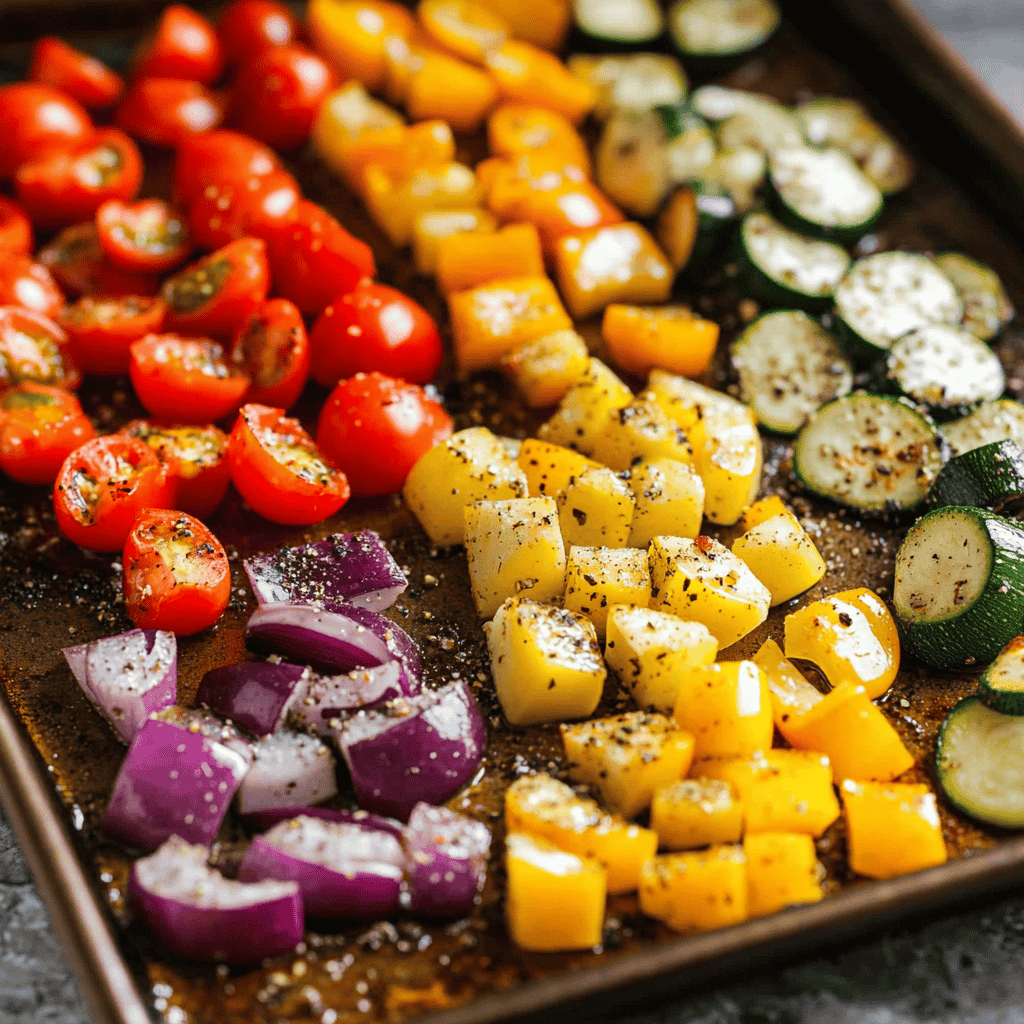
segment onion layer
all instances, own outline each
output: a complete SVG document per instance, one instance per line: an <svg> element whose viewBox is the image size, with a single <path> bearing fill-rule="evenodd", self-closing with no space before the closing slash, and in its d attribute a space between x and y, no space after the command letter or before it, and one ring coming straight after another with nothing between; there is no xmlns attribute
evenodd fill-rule
<svg viewBox="0 0 1024 1024"><path fill-rule="evenodd" d="M332 723L356 711L404 696L411 696L420 691L418 680L410 676L402 662L394 660L382 665L357 669L345 675L329 676L316 676L310 679L299 699L292 705L292 719L320 735L329 735Z"/></svg>
<svg viewBox="0 0 1024 1024"><path fill-rule="evenodd" d="M395 820L363 810L350 811L314 806L293 806L255 812L247 817L247 822L257 830L266 831L283 821L302 816L317 818L331 822L355 825L373 831L382 831L390 834L400 841L404 841L404 826Z"/></svg>
<svg viewBox="0 0 1024 1024"><path fill-rule="evenodd" d="M204 675L197 692L196 700L257 737L272 733L282 724L292 703L304 690L303 684L310 676L309 670L303 666L280 662L253 661L224 666L210 670Z"/></svg>
<svg viewBox="0 0 1024 1024"><path fill-rule="evenodd" d="M264 737L252 745L255 760L238 791L238 810L242 815L278 807L318 803L329 799L337 794L336 759L329 747L318 738L289 730L283 730Z"/></svg>

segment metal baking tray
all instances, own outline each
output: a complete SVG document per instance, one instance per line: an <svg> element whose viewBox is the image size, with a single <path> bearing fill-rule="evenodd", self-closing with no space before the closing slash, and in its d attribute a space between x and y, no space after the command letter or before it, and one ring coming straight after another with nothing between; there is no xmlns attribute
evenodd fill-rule
<svg viewBox="0 0 1024 1024"><path fill-rule="evenodd" d="M495 854L480 908L467 922L435 926L408 919L309 934L297 954L243 971L173 959L132 922L122 901L129 857L96 830L124 749L87 703L60 656L60 648L128 628L118 597L117 559L84 553L58 537L46 493L4 482L0 487L0 795L97 1024L138 1024L160 1018L200 1024L265 1024L323 1019L323 1009L335 1009L338 1021L422 1019L423 1024L479 1024L552 1010L568 1000L623 999L706 980L712 973L795 954L822 940L864 932L1016 882L1024 871L1024 838L967 822L939 801L949 864L882 883L848 878L841 820L817 844L828 875L826 900L699 937L679 937L638 915L633 897L611 898L603 952L536 956L515 949L504 935L501 913L502 860ZM813 93L858 96L912 150L920 165L918 181L893 201L863 250L961 248L996 267L1018 309L1024 308L1024 132L905 0L832 0L824 5L784 4L787 21L766 49L718 80L792 101ZM397 500L353 502L333 521L305 531L271 527L230 496L210 522L234 557L234 597L223 621L213 631L181 644L179 671L184 698L208 667L243 657L242 627L252 604L240 565L247 554L341 529L376 528L388 539L412 584L392 613L422 646L428 681L439 682L457 673L474 682L491 730L484 775L451 805L492 824L500 851L502 791L521 770L562 767L555 728L514 729L504 724L488 683L486 650L471 604L462 553L433 550ZM787 443L766 438L766 492L781 494L820 525L819 545L833 568L806 599L855 585L889 591L897 530L810 501L790 488ZM0 0L0 70L17 74L34 33L81 31L80 41L107 56L126 53L149 2ZM931 672L909 665L882 703L919 762L909 777L930 783L935 732L950 706L976 686L974 676ZM446 314L431 284L413 273L407 253L394 250L347 192L306 152L288 161L311 199L323 203L375 247L381 278L409 291L446 325ZM493 376L458 382L446 366L440 383L459 427L481 422L522 437L534 422ZM722 274L679 294L723 323L723 349L736 329L738 294ZM102 428L139 413L124 381L83 388L83 402ZM1011 327L998 345L1015 398L1024 393L1024 337ZM777 609L766 624L731 650L731 657L749 654L769 636L781 638L783 612ZM216 856L229 871L244 835L230 823ZM148 191L158 191L168 163L147 153ZM311 423L324 393L311 388L298 412ZM482 138L460 139L462 157L473 160L485 152ZM721 386L726 378L721 351L705 382ZM596 338L596 323L580 329ZM604 706L616 706L611 687Z"/></svg>

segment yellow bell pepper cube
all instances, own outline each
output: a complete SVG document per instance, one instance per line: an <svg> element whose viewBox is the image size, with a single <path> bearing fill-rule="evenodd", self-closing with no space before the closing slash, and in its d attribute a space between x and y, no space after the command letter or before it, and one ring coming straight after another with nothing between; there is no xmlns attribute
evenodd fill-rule
<svg viewBox="0 0 1024 1024"><path fill-rule="evenodd" d="M588 469L601 468L600 464L571 449L534 438L523 440L518 456L518 464L526 477L529 497L546 496L555 497L568 486L571 480Z"/></svg>
<svg viewBox="0 0 1024 1024"><path fill-rule="evenodd" d="M571 74L563 63L551 54L526 42L512 40L486 54L485 61L502 95L508 100L548 107L564 115L571 124L578 125L594 107L597 100L597 91L593 86Z"/></svg>
<svg viewBox="0 0 1024 1024"><path fill-rule="evenodd" d="M479 208L427 211L417 216L413 224L412 244L415 264L418 271L426 276L435 274L438 248L441 240L462 233L473 233L481 235L493 234L497 228L496 219L488 212Z"/></svg>
<svg viewBox="0 0 1024 1024"><path fill-rule="evenodd" d="M738 525L741 532L745 533L769 519L781 514L793 515L777 495L771 495L755 502L744 511Z"/></svg>
<svg viewBox="0 0 1024 1024"><path fill-rule="evenodd" d="M834 688L848 681L863 685L869 698L875 699L886 693L898 673L900 662L900 645L895 623L887 607L875 593L864 587L835 593L829 597L805 606L786 616L784 649L787 657L808 660L820 669Z"/></svg>
<svg viewBox="0 0 1024 1024"><path fill-rule="evenodd" d="M614 412L603 430L594 440L592 457L617 472L629 471L638 461L665 458L688 464L692 463L692 452L684 434L667 416L658 404L648 394L641 394L626 406Z"/></svg>
<svg viewBox="0 0 1024 1024"><path fill-rule="evenodd" d="M563 115L547 107L520 103L504 103L492 112L488 120L488 141L491 154L513 159L533 151L556 152L568 162L577 165L584 174L589 176L591 167L589 152L585 143L577 130Z"/></svg>
<svg viewBox="0 0 1024 1024"><path fill-rule="evenodd" d="M636 502L629 541L630 546L646 548L656 536L673 536L696 538L700 532L705 494L703 483L692 466L675 459L658 458L651 461L642 461L630 469L630 482Z"/></svg>
<svg viewBox="0 0 1024 1024"><path fill-rule="evenodd" d="M457 364L460 373L465 374L498 366L503 356L529 341L558 330L570 329L572 324L551 281L542 275L506 279L450 295L448 301Z"/></svg>
<svg viewBox="0 0 1024 1024"><path fill-rule="evenodd" d="M613 605L647 605L650 597L650 576L646 552L632 548L590 547L570 546L567 559L564 607L587 617L593 624L599 640L604 640L609 609Z"/></svg>
<svg viewBox="0 0 1024 1024"><path fill-rule="evenodd" d="M650 817L651 827L657 834L660 845L664 848L675 850L739 842L743 829L743 806L728 783L720 780L690 780L680 781L657 792L652 801Z"/></svg>
<svg viewBox="0 0 1024 1024"><path fill-rule="evenodd" d="M792 514L785 512L769 519L754 527L735 540L731 551L744 562L771 593L771 606L776 606L789 600L808 589L822 579L826 571L826 565L816 546Z"/></svg>
<svg viewBox="0 0 1024 1024"><path fill-rule="evenodd" d="M641 708L671 714L675 708L685 672L691 668L711 664L717 655L718 643L705 626L699 623L684 621L673 615L633 605L619 604L609 608L606 627L605 661Z"/></svg>
<svg viewBox="0 0 1024 1024"><path fill-rule="evenodd" d="M571 479L564 489L556 494L560 528L566 549L575 545L594 547L625 548L629 539L635 499L629 485L609 469L603 467L589 468Z"/></svg>
<svg viewBox="0 0 1024 1024"><path fill-rule="evenodd" d="M510 937L522 949L545 952L593 948L601 943L606 895L606 873L596 860L576 856L543 839L533 837L521 832L513 832L506 836L506 922Z"/></svg>
<svg viewBox="0 0 1024 1024"><path fill-rule="evenodd" d="M448 166L455 160L455 142L451 127L446 121L434 119L403 127L400 138L391 141L385 137L378 138L368 137L358 145L350 148L346 163L346 178L355 191L365 197L367 192L366 177L368 166L377 167L376 175L386 174L397 180L402 180L418 169L435 169Z"/></svg>
<svg viewBox="0 0 1024 1024"><path fill-rule="evenodd" d="M574 449L588 455L592 454L595 441L605 428L614 412L628 405L633 398L632 391L606 365L596 358L590 358L585 371L564 396L557 410L548 421L540 426L538 434L543 440Z"/></svg>
<svg viewBox="0 0 1024 1024"><path fill-rule="evenodd" d="M627 373L640 377L646 376L650 370L656 368L690 377L702 375L709 366L717 345L720 327L715 322L701 318L686 306L674 305L651 307L613 303L605 309L602 325L602 333L610 360Z"/></svg>
<svg viewBox="0 0 1024 1024"><path fill-rule="evenodd" d="M748 911L750 917L764 916L791 905L818 902L824 897L820 879L824 872L817 860L813 839L809 835L792 833L761 833L745 837L743 846L747 861Z"/></svg>
<svg viewBox="0 0 1024 1024"><path fill-rule="evenodd" d="M442 119L459 131L472 132L478 129L497 100L498 92L492 77L482 70L447 54L428 50L422 52L422 65L413 70L405 86L405 107L412 120Z"/></svg>
<svg viewBox="0 0 1024 1024"><path fill-rule="evenodd" d="M538 277L544 276L544 264L538 233L533 224L517 224L507 226L492 234L458 233L439 240L436 267L436 277L439 288L445 295L474 288L503 278Z"/></svg>
<svg viewBox="0 0 1024 1024"><path fill-rule="evenodd" d="M559 51L572 20L571 6L568 0L476 0L479 4L500 17L507 23L514 37L549 50Z"/></svg>
<svg viewBox="0 0 1024 1024"><path fill-rule="evenodd" d="M560 727L570 778L594 786L609 809L627 819L634 817L649 806L655 792L686 776L692 759L694 746L693 737L677 727L672 720L662 715L643 712L634 712Z"/></svg>
<svg viewBox="0 0 1024 1024"><path fill-rule="evenodd" d="M695 737L695 758L720 757L744 757L771 747L774 729L766 674L752 661L727 661L691 668L680 674L680 689L673 715L677 724Z"/></svg>
<svg viewBox="0 0 1024 1024"><path fill-rule="evenodd" d="M596 860L606 871L608 893L613 894L636 891L642 864L656 854L659 839L655 832L628 822L603 810L595 801L578 796L570 786L542 772L518 778L505 792L505 821L508 832L520 832L542 838L577 856Z"/></svg>
<svg viewBox="0 0 1024 1024"><path fill-rule="evenodd" d="M647 862L641 872L639 901L641 911L680 932L701 932L737 924L747 919L747 875L745 855L741 846L713 846L706 850L660 855Z"/></svg>
<svg viewBox="0 0 1024 1024"><path fill-rule="evenodd" d="M765 673L768 679L769 695L775 727L791 746L797 746L791 738L796 734L790 726L798 721L800 716L823 699L821 694L785 657L775 640L767 640L752 659ZM812 745L805 749L819 749L825 750Z"/></svg>
<svg viewBox="0 0 1024 1024"><path fill-rule="evenodd" d="M847 850L851 871L870 878L885 879L942 864L948 859L934 794L925 785L869 782L845 780L840 787L847 828Z"/></svg>
<svg viewBox="0 0 1024 1024"><path fill-rule="evenodd" d="M495 690L506 717L514 726L589 717L594 711L601 697L606 671L592 622L573 611L512 596L499 608L491 622L485 625Z"/></svg>
<svg viewBox="0 0 1024 1024"><path fill-rule="evenodd" d="M482 63L486 52L503 44L509 36L509 28L506 22L485 7L470 0L421 0L417 10L422 27L431 41L443 49L462 59L478 64Z"/></svg>
<svg viewBox="0 0 1024 1024"><path fill-rule="evenodd" d="M502 371L518 390L526 405L535 409L552 407L562 400L577 380L586 372L590 357L585 341L573 330L559 330L525 343L501 359Z"/></svg>

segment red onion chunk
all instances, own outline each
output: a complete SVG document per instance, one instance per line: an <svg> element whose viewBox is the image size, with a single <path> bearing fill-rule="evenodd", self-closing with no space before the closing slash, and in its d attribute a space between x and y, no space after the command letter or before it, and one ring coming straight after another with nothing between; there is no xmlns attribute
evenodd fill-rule
<svg viewBox="0 0 1024 1024"><path fill-rule="evenodd" d="M408 585L405 576L376 532L366 530L353 534L334 534L314 543L282 549L274 553L247 559L243 563L259 605L277 602L298 602L330 607L339 602L361 606L372 611L381 611L391 606Z"/></svg>
<svg viewBox="0 0 1024 1024"><path fill-rule="evenodd" d="M400 842L404 842L404 826L398 821L363 810L354 811L313 806L278 808L256 812L247 817L247 822L258 831L265 831L284 821L301 816L312 817L331 822L350 824L372 831L382 831L391 834Z"/></svg>
<svg viewBox="0 0 1024 1024"><path fill-rule="evenodd" d="M210 740L227 747L239 755L248 767L254 761L253 742L247 738L230 722L226 722L208 710L197 708L186 708L176 704L152 716L156 720L167 722L185 728Z"/></svg>
<svg viewBox="0 0 1024 1024"><path fill-rule="evenodd" d="M342 611L359 623L374 632L383 639L392 657L404 663L408 672L418 680L422 677L422 669L418 647L409 635L399 626L385 616L367 609L353 606L343 609L339 606L336 610Z"/></svg>
<svg viewBox="0 0 1024 1024"><path fill-rule="evenodd" d="M270 879L298 882L306 912L311 917L377 919L398 912L405 867L405 853L399 841L387 832L376 832L354 824L327 821L319 818L301 816L277 825L264 835L253 839L239 867L238 878L249 882Z"/></svg>
<svg viewBox="0 0 1024 1024"><path fill-rule="evenodd" d="M280 807L313 804L327 800L337 794L336 759L329 747L320 739L303 733L284 730L264 737L251 745L255 759L238 792L238 810L244 814Z"/></svg>
<svg viewBox="0 0 1024 1024"><path fill-rule="evenodd" d="M310 675L309 668L285 662L251 661L219 667L207 672L200 683L196 697L198 703L236 723L243 729L257 737L274 732L284 721L291 705L301 694Z"/></svg>
<svg viewBox="0 0 1024 1024"><path fill-rule="evenodd" d="M417 802L442 803L471 779L483 756L487 736L483 719L469 686L461 679L438 690L390 702L377 709L358 712L335 730L334 737L349 767L358 802L365 809L406 821Z"/></svg>
<svg viewBox="0 0 1024 1024"><path fill-rule="evenodd" d="M173 834L189 842L209 845L216 836L229 805L248 769L244 759L225 745L209 740L200 733L166 722L150 719L139 730L128 751L117 778L101 826L106 833L127 843L148 850L155 849Z"/></svg>
<svg viewBox="0 0 1024 1024"><path fill-rule="evenodd" d="M243 964L290 952L303 938L303 909L301 893L296 882L271 880L249 883L227 879L206 864L209 852L205 846L191 845L173 835L156 852L133 863L128 884L128 900L161 945L182 956L194 959L211 959Z"/></svg>
<svg viewBox="0 0 1024 1024"><path fill-rule="evenodd" d="M291 716L294 721L320 735L330 735L331 724L361 709L403 696L411 696L419 691L418 681L409 675L403 663L398 661L390 661L382 665L357 669L345 675L329 676L314 676L310 678L299 699L292 705Z"/></svg>

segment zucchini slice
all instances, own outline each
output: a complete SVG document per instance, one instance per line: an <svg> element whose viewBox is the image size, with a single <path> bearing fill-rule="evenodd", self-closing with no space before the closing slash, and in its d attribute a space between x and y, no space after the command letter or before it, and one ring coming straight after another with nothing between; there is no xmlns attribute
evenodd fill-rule
<svg viewBox="0 0 1024 1024"><path fill-rule="evenodd" d="M807 238L787 229L767 213L754 211L744 218L740 232L740 239L742 271L751 296L770 305L793 306L814 311L824 311L831 303L833 291L850 266L850 258L843 248L827 241Z"/></svg>
<svg viewBox="0 0 1024 1024"><path fill-rule="evenodd" d="M977 337L987 342L994 341L1014 316L1015 312L1006 294L999 276L989 267L959 252L947 252L937 256L934 261L952 282L961 296L964 304L962 326Z"/></svg>
<svg viewBox="0 0 1024 1024"><path fill-rule="evenodd" d="M614 111L605 124L595 152L595 178L600 188L614 203L636 216L649 216L657 210L672 184L666 151L662 118L653 111L621 109Z"/></svg>
<svg viewBox="0 0 1024 1024"><path fill-rule="evenodd" d="M1015 523L986 510L971 506L945 507L925 515L912 526L896 554L893 600L903 644L923 661L940 669L987 664L1019 633L1024 622L1024 531Z"/></svg>
<svg viewBox="0 0 1024 1024"><path fill-rule="evenodd" d="M978 696L987 707L1004 715L1024 716L1024 635L1018 635L1004 647L982 675L979 681Z"/></svg>
<svg viewBox="0 0 1024 1024"><path fill-rule="evenodd" d="M1001 515L1014 517L1024 508L1024 450L1013 441L1003 440L978 447L951 458L943 468L933 486L927 502L935 507L968 505L992 510Z"/></svg>
<svg viewBox="0 0 1024 1024"><path fill-rule="evenodd" d="M806 144L799 122L789 111L780 106L774 104L760 106L740 111L718 125L718 140L722 148L733 149L744 147L755 149L767 154L791 148L802 147Z"/></svg>
<svg viewBox="0 0 1024 1024"><path fill-rule="evenodd" d="M722 122L741 112L754 113L768 109L785 113L788 109L767 95L712 84L702 86L695 90L690 98L690 105L706 119L713 123Z"/></svg>
<svg viewBox="0 0 1024 1024"><path fill-rule="evenodd" d="M673 40L683 54L692 57L715 58L733 57L748 53L767 41L779 26L781 12L772 0L680 0L672 9L669 16Z"/></svg>
<svg viewBox="0 0 1024 1024"><path fill-rule="evenodd" d="M738 373L741 399L753 410L761 425L769 430L785 434L795 433L820 406L850 392L853 378L850 364L833 338L814 320L801 311L776 311L761 316L748 326L731 346L732 365Z"/></svg>
<svg viewBox="0 0 1024 1024"><path fill-rule="evenodd" d="M704 169L698 179L703 185L706 192L718 193L723 192L732 197L736 213L741 215L750 211L758 203L757 194L766 179L767 160L763 152L747 147L742 147L734 150L719 149L714 161Z"/></svg>
<svg viewBox="0 0 1024 1024"><path fill-rule="evenodd" d="M999 440L1012 440L1024 449L1024 405L1008 398L984 403L968 416L942 425L942 433L955 456Z"/></svg>
<svg viewBox="0 0 1024 1024"><path fill-rule="evenodd" d="M568 67L573 74L594 86L598 90L599 98L593 114L599 121L604 121L617 109L643 112L661 105L672 105L683 102L689 89L687 79L678 61L671 56L655 53L630 53L626 54L578 54L568 58Z"/></svg>
<svg viewBox="0 0 1024 1024"><path fill-rule="evenodd" d="M794 447L793 466L796 475L810 491L852 507L872 516L915 507L925 498L944 461L944 444L932 421L903 399L857 392L822 406L799 434Z"/></svg>
<svg viewBox="0 0 1024 1024"><path fill-rule="evenodd" d="M660 6L653 0L574 0L574 14L576 24L580 31L593 39L625 45L649 42L661 35L664 29L664 18Z"/></svg>
<svg viewBox="0 0 1024 1024"><path fill-rule="evenodd" d="M915 330L894 342L885 360L885 378L898 392L927 407L934 417L947 419L963 415L982 402L998 399L1006 389L1006 377L1000 360L987 344L968 332L948 325L936 324Z"/></svg>
<svg viewBox="0 0 1024 1024"><path fill-rule="evenodd" d="M655 110L661 118L665 143L665 154L668 164L670 178L675 183L682 183L696 179L714 161L717 150L714 138L706 121L701 115L685 104L659 107Z"/></svg>
<svg viewBox="0 0 1024 1024"><path fill-rule="evenodd" d="M1003 714L987 707L977 695L963 699L952 709L941 727L937 742L936 761L937 777L949 802L971 818L1013 830L1024 826L1024 718Z"/></svg>
<svg viewBox="0 0 1024 1024"><path fill-rule="evenodd" d="M656 237L677 273L685 268L692 272L698 272L707 265L712 254L717 250L736 220L735 202L722 191L714 191L706 182L696 182L689 186L681 186L672 193L659 215L656 226Z"/></svg>

